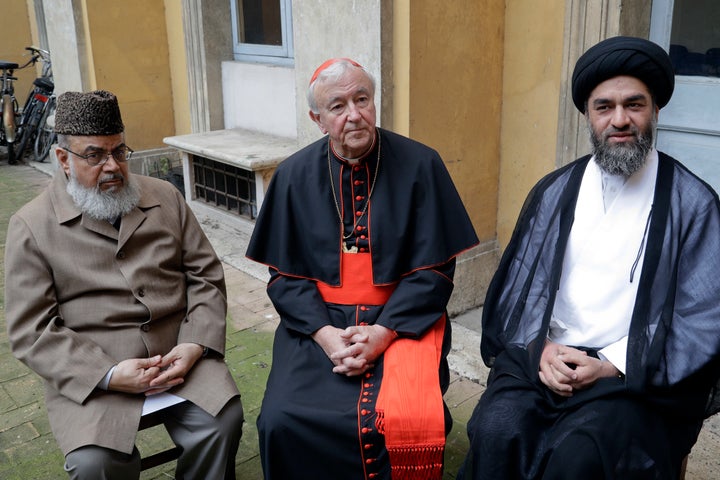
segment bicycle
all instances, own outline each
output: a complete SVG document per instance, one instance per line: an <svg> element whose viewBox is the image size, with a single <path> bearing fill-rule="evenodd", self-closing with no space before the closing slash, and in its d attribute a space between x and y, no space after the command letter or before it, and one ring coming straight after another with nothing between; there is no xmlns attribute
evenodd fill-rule
<svg viewBox="0 0 720 480"><path fill-rule="evenodd" d="M14 145L17 138L16 118L18 114L18 104L15 97L13 82L18 79L13 76L14 70L18 68L18 64L12 62L0 61L0 70L2 70L2 91L1 89L2 99L0 105L2 119L2 123L0 127L0 145L7 146L9 164L16 164L16 159Z"/></svg>
<svg viewBox="0 0 720 480"><path fill-rule="evenodd" d="M34 148L34 157L36 162L44 162L48 155L52 146L57 140L57 135L54 130L54 117L56 105L56 99L55 95L51 95L45 107L43 115L39 123Z"/></svg>
<svg viewBox="0 0 720 480"><path fill-rule="evenodd" d="M52 69L49 52L45 50L32 46L26 48L32 55L30 60L22 68L26 67L30 64L34 65L39 61L43 61L42 75L34 80L33 87L28 96L23 108L18 128L19 137L17 141L18 146L15 156L21 160L28 145L37 145L38 135L41 131L46 137L41 142L41 148L49 150L50 144L45 145L52 135L45 131L45 126L44 122L48 116L50 107L54 106L54 84L52 76ZM36 152L35 157L38 161L44 160L45 155L39 160Z"/></svg>

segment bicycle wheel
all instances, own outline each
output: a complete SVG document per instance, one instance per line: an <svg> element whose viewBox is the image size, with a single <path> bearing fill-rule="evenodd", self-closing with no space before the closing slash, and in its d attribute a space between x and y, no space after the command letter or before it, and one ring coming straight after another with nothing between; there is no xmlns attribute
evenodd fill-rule
<svg viewBox="0 0 720 480"><path fill-rule="evenodd" d="M14 143L8 141L7 146L8 160L8 164L13 165L17 163L15 158L15 154Z"/></svg>
<svg viewBox="0 0 720 480"><path fill-rule="evenodd" d="M15 106L11 96L8 94L4 94L1 101L2 105L1 112L2 110L2 128L3 138L7 146L8 162L10 164L16 164L14 143L17 141L15 117Z"/></svg>
<svg viewBox="0 0 720 480"><path fill-rule="evenodd" d="M44 162L48 155L51 147L56 142L56 135L53 127L47 124L48 117L54 115L55 109L55 97L51 97L46 104L39 124L34 146L34 157L36 162Z"/></svg>
<svg viewBox="0 0 720 480"><path fill-rule="evenodd" d="M36 113L37 105L37 101L33 99L30 104L25 106L21 119L21 123L18 132L19 138L16 139L17 149L15 155L18 160L22 160L26 147L34 142L36 132L37 122L32 121Z"/></svg>

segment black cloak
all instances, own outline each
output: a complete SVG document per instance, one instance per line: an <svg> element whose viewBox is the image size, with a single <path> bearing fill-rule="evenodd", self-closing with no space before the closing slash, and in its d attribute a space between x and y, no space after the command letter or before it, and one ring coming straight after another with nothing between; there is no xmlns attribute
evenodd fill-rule
<svg viewBox="0 0 720 480"><path fill-rule="evenodd" d="M627 354L626 388L631 392L646 396L695 420L708 416L720 410L718 394L720 371L720 266L720 205L716 192L675 159L659 151L658 171L645 256L630 327ZM590 158L586 156L548 175L537 184L526 200L511 240L488 290L483 315L482 358L490 367L503 349L514 346L529 350L526 375L536 377L542 348L534 348L546 336L558 286L563 259L583 172Z"/></svg>

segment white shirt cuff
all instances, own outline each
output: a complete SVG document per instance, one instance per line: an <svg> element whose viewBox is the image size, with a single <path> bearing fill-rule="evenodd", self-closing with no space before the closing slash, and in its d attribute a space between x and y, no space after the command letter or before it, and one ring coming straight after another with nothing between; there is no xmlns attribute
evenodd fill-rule
<svg viewBox="0 0 720 480"><path fill-rule="evenodd" d="M98 383L97 387L103 390L108 390L110 381L113 373L117 365L115 365L110 369L99 383Z"/></svg>
<svg viewBox="0 0 720 480"><path fill-rule="evenodd" d="M605 360L610 362L624 375L626 372L626 362L627 352L628 336L625 336L618 341L609 345L606 347L598 351L598 355L601 360Z"/></svg>

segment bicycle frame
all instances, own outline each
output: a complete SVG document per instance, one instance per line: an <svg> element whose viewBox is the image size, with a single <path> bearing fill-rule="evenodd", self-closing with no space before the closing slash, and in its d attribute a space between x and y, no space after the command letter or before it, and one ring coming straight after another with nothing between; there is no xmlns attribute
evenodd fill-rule
<svg viewBox="0 0 720 480"><path fill-rule="evenodd" d="M23 158L25 151L28 147L32 150L37 140L38 133L44 129L44 120L46 117L45 113L48 102L54 91L54 83L52 77L52 72L49 52L35 47L26 47L32 54L32 58L26 65L34 65L38 60L42 60L43 64L42 75L34 80L32 88L23 107L18 126L17 150L15 153L18 158Z"/></svg>

